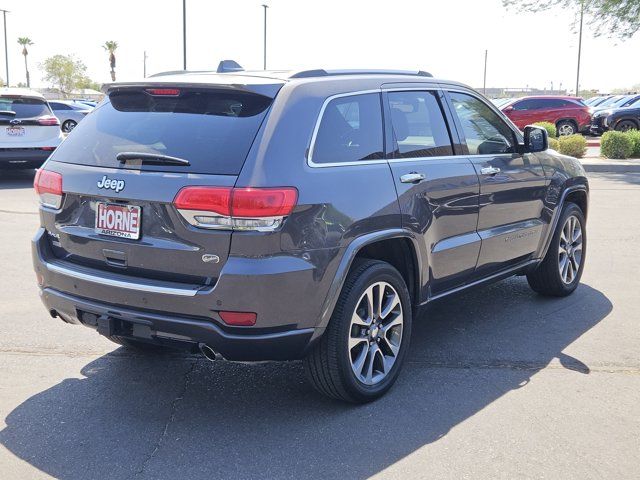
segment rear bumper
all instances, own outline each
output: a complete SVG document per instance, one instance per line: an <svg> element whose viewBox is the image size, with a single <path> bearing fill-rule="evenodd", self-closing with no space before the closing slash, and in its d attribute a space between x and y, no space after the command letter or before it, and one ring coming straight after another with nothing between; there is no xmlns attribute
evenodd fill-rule
<svg viewBox="0 0 640 480"><path fill-rule="evenodd" d="M116 335L195 351L199 343L205 343L227 360L248 361L273 360L289 360L303 358L315 329L290 330L264 334L237 334L226 332L210 320L173 316L141 311L87 300L57 291L51 288L43 288L40 293L42 301L49 311L60 317L66 322L83 325L97 330L104 335Z"/></svg>
<svg viewBox="0 0 640 480"><path fill-rule="evenodd" d="M17 168L39 168L48 158L54 151L44 150L37 148L18 148L14 149L4 148L0 150L0 169Z"/></svg>
<svg viewBox="0 0 640 480"><path fill-rule="evenodd" d="M283 360L298 359L304 356L317 328L328 289L323 286L333 276L319 276L314 265L298 257L281 256L253 259L229 257L215 285L210 287L156 281L82 267L57 259L52 253L47 232L41 227L32 242L32 255L34 267L41 283L41 298L48 311L54 311L67 322L97 328L97 317L101 318L116 329L113 335L137 337L144 340L193 349L200 343L205 343L229 360ZM256 312L258 318L254 327L230 327L221 320L217 310Z"/></svg>

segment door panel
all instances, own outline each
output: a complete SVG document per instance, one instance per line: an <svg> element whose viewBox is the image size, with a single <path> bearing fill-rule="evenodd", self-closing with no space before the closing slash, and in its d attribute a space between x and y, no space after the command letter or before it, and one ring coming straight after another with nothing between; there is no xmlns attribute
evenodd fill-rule
<svg viewBox="0 0 640 480"><path fill-rule="evenodd" d="M403 226L416 233L429 257L423 277L428 279L428 290L424 294L435 294L463 284L473 274L480 250L480 238L477 233L479 181L473 166L468 158L453 155L451 134L444 119L444 113L438 91L390 91L384 95L387 117L391 125L393 150L389 161L398 194Z"/></svg>
<svg viewBox="0 0 640 480"><path fill-rule="evenodd" d="M456 125L464 137L468 148L468 158L473 164L480 181L479 212L477 230L482 242L474 279L487 276L529 259L536 250L545 226L543 218L543 202L547 183L542 166L535 154L518 154L517 137L508 125L482 100L474 95L458 92L451 92L449 97L456 116Z"/></svg>

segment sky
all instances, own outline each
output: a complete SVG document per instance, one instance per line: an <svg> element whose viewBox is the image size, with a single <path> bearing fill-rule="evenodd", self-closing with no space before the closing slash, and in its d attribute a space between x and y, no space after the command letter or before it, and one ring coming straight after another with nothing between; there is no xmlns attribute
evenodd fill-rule
<svg viewBox="0 0 640 480"><path fill-rule="evenodd" d="M263 45L263 3L268 3L267 67L271 69L340 68L387 68L429 71L437 77L460 81L475 87L482 87L484 55L488 49L487 87L534 87L575 89L578 36L572 28L576 12L560 9L534 14L504 9L501 0L395 0L391 1L331 0L187 0L187 68L194 70L215 69L221 59L234 59L246 69L262 69ZM0 0L0 8L8 9L7 24L10 81L12 85L25 80L24 60L16 38L27 35L34 43L28 56L33 87L47 87L39 66L47 57L57 54L71 54L86 63L88 76L100 83L110 81L108 55L101 46L108 40L118 41L116 73L118 80L133 80L143 77L143 54L147 52L147 74L182 68L182 0ZM607 90L640 84L640 33L625 41L593 36L593 28L587 25L584 31L580 89ZM0 63L0 77L5 78L4 63ZM0 62L5 59L0 48Z"/></svg>

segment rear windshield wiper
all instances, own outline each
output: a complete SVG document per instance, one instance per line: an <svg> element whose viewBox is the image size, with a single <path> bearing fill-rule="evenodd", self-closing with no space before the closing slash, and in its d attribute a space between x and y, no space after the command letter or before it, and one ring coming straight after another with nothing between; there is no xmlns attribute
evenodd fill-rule
<svg viewBox="0 0 640 480"><path fill-rule="evenodd" d="M0 110L0 115L16 116L16 112L15 111L5 110Z"/></svg>
<svg viewBox="0 0 640 480"><path fill-rule="evenodd" d="M139 161L142 163L153 165L171 165L190 166L190 162L188 160L161 154L136 152L121 152L116 155L116 159L123 164L129 161Z"/></svg>

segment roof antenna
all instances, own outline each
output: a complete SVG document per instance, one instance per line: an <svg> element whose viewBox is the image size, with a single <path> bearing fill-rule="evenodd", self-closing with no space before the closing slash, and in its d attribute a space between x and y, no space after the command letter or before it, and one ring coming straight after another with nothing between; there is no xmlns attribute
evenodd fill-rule
<svg viewBox="0 0 640 480"><path fill-rule="evenodd" d="M244 69L236 62L232 60L224 60L219 63L217 69L217 73L226 73L231 72L244 71Z"/></svg>

